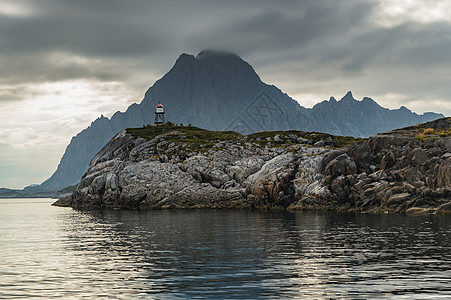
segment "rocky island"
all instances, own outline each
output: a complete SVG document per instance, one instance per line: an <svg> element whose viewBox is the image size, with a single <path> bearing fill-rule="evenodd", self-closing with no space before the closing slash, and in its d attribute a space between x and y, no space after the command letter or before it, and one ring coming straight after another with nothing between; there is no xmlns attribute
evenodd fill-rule
<svg viewBox="0 0 451 300"><path fill-rule="evenodd" d="M358 139L314 132L290 131L267 131L244 135L231 131L209 131L191 126L178 126L171 123L123 130L112 139L94 156L86 173L74 192L56 201L53 205L80 208L110 208L144 210L154 209L211 208L302 210L326 210L372 212L441 213L451 213L451 117L431 122L375 135L367 139Z"/></svg>

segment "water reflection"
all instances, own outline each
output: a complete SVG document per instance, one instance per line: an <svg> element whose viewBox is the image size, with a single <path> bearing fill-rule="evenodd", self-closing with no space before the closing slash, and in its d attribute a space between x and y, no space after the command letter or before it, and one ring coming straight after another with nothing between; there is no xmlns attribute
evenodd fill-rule
<svg viewBox="0 0 451 300"><path fill-rule="evenodd" d="M142 212L120 211L78 211L26 203L36 208L24 212L22 206L0 202L0 221L1 277L6 279L0 286L0 298L31 297L93 298L102 297L123 299L136 298L172 298L176 297L245 298L268 297L354 298L451 296L451 218L446 216L373 215L342 213L219 211L160 211ZM26 222L23 218L32 220L33 226Z"/></svg>

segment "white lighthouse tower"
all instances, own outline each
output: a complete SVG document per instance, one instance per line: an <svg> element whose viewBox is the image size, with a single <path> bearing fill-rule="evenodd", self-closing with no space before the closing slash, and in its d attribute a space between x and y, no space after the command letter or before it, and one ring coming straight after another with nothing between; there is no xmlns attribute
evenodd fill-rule
<svg viewBox="0 0 451 300"><path fill-rule="evenodd" d="M165 123L165 119L164 114L165 114L163 105L159 102L155 109L155 124L160 124Z"/></svg>

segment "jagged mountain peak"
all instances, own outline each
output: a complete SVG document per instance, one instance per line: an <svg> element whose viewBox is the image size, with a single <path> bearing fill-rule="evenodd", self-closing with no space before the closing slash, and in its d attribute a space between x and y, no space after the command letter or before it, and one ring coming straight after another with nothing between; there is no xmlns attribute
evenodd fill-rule
<svg viewBox="0 0 451 300"><path fill-rule="evenodd" d="M228 80L237 80L251 78L255 81L260 81L259 77L251 65L240 58L237 54L230 52L215 50L203 50L196 56L184 53L180 55L172 68L162 79L174 76L184 78L177 78L177 80L185 80L188 74L192 74L191 79L198 80L201 78L208 81L221 79L221 81Z"/></svg>
<svg viewBox="0 0 451 300"><path fill-rule="evenodd" d="M372 102L376 103L373 99L368 97L364 97L362 101L363 102Z"/></svg>
<svg viewBox="0 0 451 300"><path fill-rule="evenodd" d="M176 62L174 66L184 65L185 63L194 64L200 64L202 65L210 63L219 64L228 64L232 63L236 65L240 65L240 64L244 66L251 67L248 63L243 60L236 54L232 52L223 51L217 50L203 50L195 56L190 54L184 53L180 55Z"/></svg>
<svg viewBox="0 0 451 300"><path fill-rule="evenodd" d="M362 101L360 101L368 107L377 108L379 109L382 108L378 103L371 98L367 97L364 97Z"/></svg>
<svg viewBox="0 0 451 300"><path fill-rule="evenodd" d="M356 100L353 96L352 92L350 91L349 90L346 94L340 101L356 101Z"/></svg>
<svg viewBox="0 0 451 300"><path fill-rule="evenodd" d="M118 132L126 128L140 127L154 122L154 110L159 100L165 106L166 120L175 123L189 124L211 130L231 130L243 133L248 133L261 131L297 129L307 131L316 131L339 135L345 135L359 137L436 119L442 116L437 114L418 115L397 110L392 110L365 104L370 101L356 101L350 91L338 102L333 97L316 105L311 109L306 109L276 87L262 82L252 66L237 55L229 52L212 50L203 50L196 56L185 53L179 56L173 67L147 91L141 103L132 105L124 112L115 113L111 118L100 118L72 139L63 156L56 172L45 182L41 185L42 189L54 190L75 184L86 171L91 158Z"/></svg>
<svg viewBox="0 0 451 300"><path fill-rule="evenodd" d="M175 64L186 61L191 61L195 59L194 55L189 54L185 53L183 53L177 58L179 59L177 59Z"/></svg>

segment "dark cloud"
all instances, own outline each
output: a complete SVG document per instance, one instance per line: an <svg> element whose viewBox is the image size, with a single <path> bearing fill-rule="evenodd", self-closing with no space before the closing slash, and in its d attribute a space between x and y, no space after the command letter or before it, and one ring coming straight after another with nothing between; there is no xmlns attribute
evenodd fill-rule
<svg viewBox="0 0 451 300"><path fill-rule="evenodd" d="M259 10L249 10L248 14L235 16L229 19L224 19L198 32L192 34L186 42L191 47L198 45L213 44L213 47L222 48L229 48L243 55L249 55L264 52L273 52L275 56L290 50L294 50L299 54L304 54L313 42L342 35L345 39L352 27L360 25L366 17L372 12L373 6L367 3L363 3L328 1L306 1L294 3L290 6L272 6Z"/></svg>
<svg viewBox="0 0 451 300"><path fill-rule="evenodd" d="M151 84L156 75L163 75L172 65L179 54L183 52L195 54L205 48L217 48L235 52L253 64L257 70L277 72L278 82L269 82L278 85L285 85L287 92L300 92L303 87L307 93L331 91L333 86L347 85L344 90L360 88L367 92L382 91L407 95L413 92L426 96L426 88L434 89L428 93L437 98L447 98L451 89L445 81L449 78L451 66L451 24L447 22L418 23L413 20L401 22L395 26L379 26L380 4L374 1L268 1L264 0L242 1L229 1L195 0L187 1L107 0L99 1L77 0L35 0L16 2L30 6L32 13L28 16L0 15L0 84L14 84L84 78L105 81L119 81L144 89ZM277 76L261 74L267 79Z"/></svg>

